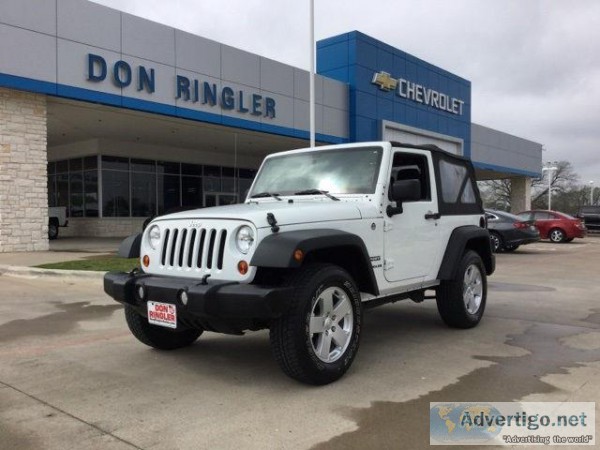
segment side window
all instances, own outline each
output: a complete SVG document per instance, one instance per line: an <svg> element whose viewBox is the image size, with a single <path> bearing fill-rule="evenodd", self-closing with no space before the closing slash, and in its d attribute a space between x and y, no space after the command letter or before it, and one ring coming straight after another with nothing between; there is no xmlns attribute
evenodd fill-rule
<svg viewBox="0 0 600 450"><path fill-rule="evenodd" d="M535 220L549 220L553 218L546 212L535 212L534 215Z"/></svg>
<svg viewBox="0 0 600 450"><path fill-rule="evenodd" d="M390 184L390 193L393 182L401 180L409 180L413 179L419 181L421 186L421 197L418 201L424 201L431 200L430 180L429 176L428 161L426 156L422 155L399 152L394 155Z"/></svg>
<svg viewBox="0 0 600 450"><path fill-rule="evenodd" d="M475 192L466 167L463 165L458 164L442 159L439 163L442 196L443 202L451 204L456 203L471 204L475 204L477 200Z"/></svg>

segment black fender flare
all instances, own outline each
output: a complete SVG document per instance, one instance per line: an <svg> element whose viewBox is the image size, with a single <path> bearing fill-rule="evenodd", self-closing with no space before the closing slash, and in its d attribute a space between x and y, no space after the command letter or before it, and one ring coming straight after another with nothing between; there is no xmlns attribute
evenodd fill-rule
<svg viewBox="0 0 600 450"><path fill-rule="evenodd" d="M495 269L495 257L492 251L488 230L474 225L467 225L454 229L449 239L446 249L438 274L438 280L454 280L456 273L456 269L461 258L466 249L470 249L476 251L482 258L487 275L491 275Z"/></svg>
<svg viewBox="0 0 600 450"><path fill-rule="evenodd" d="M122 258L139 258L141 251L141 243L142 233L138 233L128 237L123 240L119 246L118 252L118 256Z"/></svg>
<svg viewBox="0 0 600 450"><path fill-rule="evenodd" d="M334 253L336 249L349 249L357 260L345 261L349 268L355 270L347 270L358 275L362 280L355 280L361 289L375 295L379 295L379 290L368 252L363 240L355 234L333 229L311 229L273 233L260 242L250 262L251 266L274 268L299 268L303 262L294 259L294 252L299 249L307 256L316 251L326 250Z"/></svg>

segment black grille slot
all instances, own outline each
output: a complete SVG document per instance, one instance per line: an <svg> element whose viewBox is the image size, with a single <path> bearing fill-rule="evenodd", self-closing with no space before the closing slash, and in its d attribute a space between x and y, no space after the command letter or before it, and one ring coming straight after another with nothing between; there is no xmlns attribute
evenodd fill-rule
<svg viewBox="0 0 600 450"><path fill-rule="evenodd" d="M169 239L170 234L170 230L168 229L167 229L164 236L163 243L161 259L161 265L165 266L166 261L166 257Z"/></svg>
<svg viewBox="0 0 600 450"><path fill-rule="evenodd" d="M178 263L179 267L183 267L183 262L185 246L186 242L187 234L188 233L187 229L183 229L182 231L181 242L179 248L178 254L179 258L178 259Z"/></svg>
<svg viewBox="0 0 600 450"><path fill-rule="evenodd" d="M175 260L175 255L177 248L177 240L179 233L179 231L180 230L176 229L173 231L173 235L171 241L171 253L169 256L169 265L173 267Z"/></svg>
<svg viewBox="0 0 600 450"><path fill-rule="evenodd" d="M220 240L218 254L217 268L222 271L223 265L224 253L227 234L227 230L223 229L220 234Z"/></svg>
<svg viewBox="0 0 600 450"><path fill-rule="evenodd" d="M206 231L207 230L203 229L199 232L200 234L199 239L200 239L197 256L197 266L198 268L202 268L202 257L204 250L204 246L206 235Z"/></svg>
<svg viewBox="0 0 600 450"><path fill-rule="evenodd" d="M213 263L213 257L215 244L216 234L216 230L211 228L210 233L207 261L207 268L212 269Z"/></svg>
<svg viewBox="0 0 600 450"><path fill-rule="evenodd" d="M187 267L192 268L193 254L194 247L197 231L196 229L193 229L191 233L191 234L188 247L188 252Z"/></svg>

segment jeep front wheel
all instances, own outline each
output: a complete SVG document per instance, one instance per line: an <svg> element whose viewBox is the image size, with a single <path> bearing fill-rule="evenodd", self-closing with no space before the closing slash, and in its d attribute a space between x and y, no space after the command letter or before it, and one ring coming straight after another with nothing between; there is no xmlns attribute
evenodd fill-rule
<svg viewBox="0 0 600 450"><path fill-rule="evenodd" d="M197 340L199 336L203 333L203 329L192 329L190 328L174 330L150 324L147 318L137 313L133 307L129 306L125 306L125 316L128 327L134 336L141 342L151 347L161 350L172 350L188 346Z"/></svg>
<svg viewBox="0 0 600 450"><path fill-rule="evenodd" d="M290 308L286 314L271 323L270 330L270 342L275 359L286 374L295 379L308 384L321 385L330 383L340 378L349 368L358 350L362 319L362 307L358 290L353 280L345 270L337 266L329 264L311 264L298 270L289 283L296 288L290 302Z"/></svg>
<svg viewBox="0 0 600 450"><path fill-rule="evenodd" d="M449 326L459 328L471 328L477 325L482 318L486 305L487 287L486 272L481 258L476 252L469 250L463 256L458 266L455 278L451 280L443 281L438 288L436 298L438 310L443 321Z"/></svg>

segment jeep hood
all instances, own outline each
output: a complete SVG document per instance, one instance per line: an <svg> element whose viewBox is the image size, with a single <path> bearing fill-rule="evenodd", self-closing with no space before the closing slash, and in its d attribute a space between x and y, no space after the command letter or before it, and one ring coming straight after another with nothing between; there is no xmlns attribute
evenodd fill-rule
<svg viewBox="0 0 600 450"><path fill-rule="evenodd" d="M274 202L262 202L213 207L191 210L158 217L153 222L159 222L165 220L200 220L204 219L219 220L247 220L253 223L258 228L270 227L267 221L267 213L272 213L275 217L279 226L307 223L362 219L362 215L357 203L352 203L327 199L327 201L315 201L305 202L297 201L290 203L286 200Z"/></svg>

